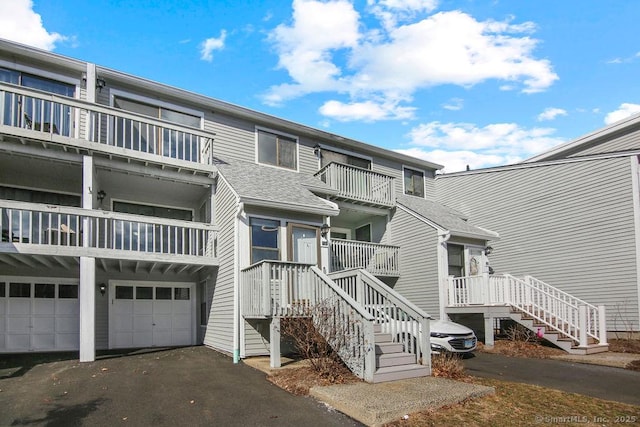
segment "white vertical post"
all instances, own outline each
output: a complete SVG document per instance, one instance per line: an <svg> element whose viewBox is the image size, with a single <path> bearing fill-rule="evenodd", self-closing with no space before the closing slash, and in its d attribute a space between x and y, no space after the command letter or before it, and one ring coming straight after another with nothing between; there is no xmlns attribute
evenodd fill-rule
<svg viewBox="0 0 640 427"><path fill-rule="evenodd" d="M80 275L79 298L80 311L79 315L80 335L80 362L95 361L95 258L91 257L80 257ZM98 192L94 187L94 177L93 158L90 156L83 156L83 182L82 205L84 209L92 209L93 205L93 194ZM90 226L88 217L82 217L83 247L89 246Z"/></svg>
<svg viewBox="0 0 640 427"><path fill-rule="evenodd" d="M598 305L599 325L599 344L603 345L607 345L607 339L606 316L606 310L604 305Z"/></svg>
<svg viewBox="0 0 640 427"><path fill-rule="evenodd" d="M487 316L485 315L484 319L485 345L493 347L495 343L494 334L494 318L491 316Z"/></svg>
<svg viewBox="0 0 640 427"><path fill-rule="evenodd" d="M588 343L587 338L587 309L585 305L581 305L578 307L579 327L579 347L586 347Z"/></svg>
<svg viewBox="0 0 640 427"><path fill-rule="evenodd" d="M374 335L373 322L365 320L363 322L364 346L364 380L371 383L373 381L376 365L375 342Z"/></svg>
<svg viewBox="0 0 640 427"><path fill-rule="evenodd" d="M280 343L281 339L280 334L280 317L272 317L270 324L270 368L277 368L281 367L281 354Z"/></svg>
<svg viewBox="0 0 640 427"><path fill-rule="evenodd" d="M428 375L431 375L431 359L430 336L430 320L426 317L420 318L419 333L419 350L421 350L421 358L420 363L428 369Z"/></svg>
<svg viewBox="0 0 640 427"><path fill-rule="evenodd" d="M264 262L261 267L262 269L261 275L262 279L262 283L258 286L262 286L261 293L263 297L261 314L266 316L271 315L274 307L271 307L271 286L270 263ZM281 287L280 292L281 296L284 291L283 287ZM280 277L281 282L282 281L283 277ZM275 291L274 294L278 294Z"/></svg>

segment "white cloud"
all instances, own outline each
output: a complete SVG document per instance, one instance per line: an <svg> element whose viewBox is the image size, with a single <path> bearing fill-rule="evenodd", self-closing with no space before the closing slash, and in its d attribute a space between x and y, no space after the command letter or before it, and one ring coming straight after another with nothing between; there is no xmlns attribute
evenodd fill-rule
<svg viewBox="0 0 640 427"><path fill-rule="evenodd" d="M206 39L202 42L200 46L201 50L201 59L210 62L213 60L213 50L220 50L224 49L226 36L227 34L225 30L222 30L218 38L214 38L214 37Z"/></svg>
<svg viewBox="0 0 640 427"><path fill-rule="evenodd" d="M449 110L453 111L457 111L462 109L464 105L464 100L460 98L451 98L447 103L443 105L443 108Z"/></svg>
<svg viewBox="0 0 640 427"><path fill-rule="evenodd" d="M41 16L33 10L33 2L30 0L12 0L10 1L0 1L0 38L4 38L10 40L50 51L55 48L56 43L67 40L67 37L54 32L48 32L43 24Z"/></svg>
<svg viewBox="0 0 640 427"><path fill-rule="evenodd" d="M322 105L318 111L323 115L343 122L360 120L367 122L382 120L397 119L411 119L414 115L415 108L399 106L397 102L382 102L380 103L370 100L362 102L344 103L335 100L331 100Z"/></svg>
<svg viewBox="0 0 640 427"><path fill-rule="evenodd" d="M541 113L537 116L537 120L540 121L548 121L553 120L559 116L565 116L568 114L566 110L558 108L550 107L548 108L547 108Z"/></svg>
<svg viewBox="0 0 640 427"><path fill-rule="evenodd" d="M608 125L618 121L626 118L632 115L640 113L640 104L622 103L617 110L611 112L606 115L604 121Z"/></svg>
<svg viewBox="0 0 640 427"><path fill-rule="evenodd" d="M492 124L482 127L467 123L448 123L432 122L414 127L408 134L412 148L398 151L444 164L446 173L462 170L468 164L473 168L485 167L513 163L537 154L565 141L553 135L556 129L548 128L533 128L527 129L513 123L500 123Z"/></svg>
<svg viewBox="0 0 640 427"><path fill-rule="evenodd" d="M503 21L479 21L467 14L459 11L442 12L416 18L419 13L425 14L437 6L437 1L397 0L369 1L369 10L378 21L380 28L365 28L360 15L348 0L293 0L293 22L277 26L269 36L279 56L278 67L289 72L290 82L271 87L263 98L266 103L276 105L293 98L316 92L337 92L350 98L348 104L358 104L374 99L402 100L408 102L416 90L439 85L451 84L467 87L492 79L501 81L501 89L520 88L521 92L530 93L546 90L558 78L547 59L535 59L533 52L538 42L529 35L536 28L533 23L512 24L510 19ZM399 24L401 19L411 18L412 22Z"/></svg>

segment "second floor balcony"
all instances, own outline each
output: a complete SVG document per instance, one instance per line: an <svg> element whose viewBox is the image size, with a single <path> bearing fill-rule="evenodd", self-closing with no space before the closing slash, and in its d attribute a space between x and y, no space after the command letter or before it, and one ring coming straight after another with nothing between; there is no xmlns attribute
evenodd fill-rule
<svg viewBox="0 0 640 427"><path fill-rule="evenodd" d="M10 253L61 256L89 256L130 260L153 260L161 262L217 266L217 225L136 215L116 212L4 200L0 200L0 253Z"/></svg>
<svg viewBox="0 0 640 427"><path fill-rule="evenodd" d="M208 165L212 163L212 148L213 134L198 129L103 105L0 82L0 127L19 137L34 138L66 145L77 144L79 149L97 150L101 148L112 154L128 154L142 157L146 160L155 158L160 161L175 160Z"/></svg>
<svg viewBox="0 0 640 427"><path fill-rule="evenodd" d="M364 269L376 276L385 276L396 277L400 275L399 266L399 247L375 243L338 239L331 239L330 254L331 272L335 272L354 269Z"/></svg>
<svg viewBox="0 0 640 427"><path fill-rule="evenodd" d="M327 165L314 175L318 177L332 188L338 191L336 197L348 201L359 204L363 204L372 206L393 207L395 203L394 178L390 176L359 167L333 162Z"/></svg>

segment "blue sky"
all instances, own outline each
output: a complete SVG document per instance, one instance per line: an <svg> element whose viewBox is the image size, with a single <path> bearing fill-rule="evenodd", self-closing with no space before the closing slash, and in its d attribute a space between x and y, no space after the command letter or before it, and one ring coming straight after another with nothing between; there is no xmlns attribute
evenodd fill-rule
<svg viewBox="0 0 640 427"><path fill-rule="evenodd" d="M590 0L485 1L473 0L328 0L200 1L138 0L62 0L56 1L0 0L0 37L24 43L195 92L385 148L396 150L445 165L445 172L513 163L640 111L640 44L636 22L640 14L640 2L633 0L609 2Z"/></svg>

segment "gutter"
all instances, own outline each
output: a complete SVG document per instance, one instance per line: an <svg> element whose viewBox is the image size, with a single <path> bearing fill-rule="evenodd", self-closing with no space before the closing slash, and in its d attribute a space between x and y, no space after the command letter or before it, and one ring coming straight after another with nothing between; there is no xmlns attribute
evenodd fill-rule
<svg viewBox="0 0 640 427"><path fill-rule="evenodd" d="M271 201L247 197L240 197L238 202L248 205L283 210L287 210L312 214L327 216L337 216L340 212L336 204L326 200L319 199L328 204L327 208L317 207L313 207L306 205L290 203Z"/></svg>

